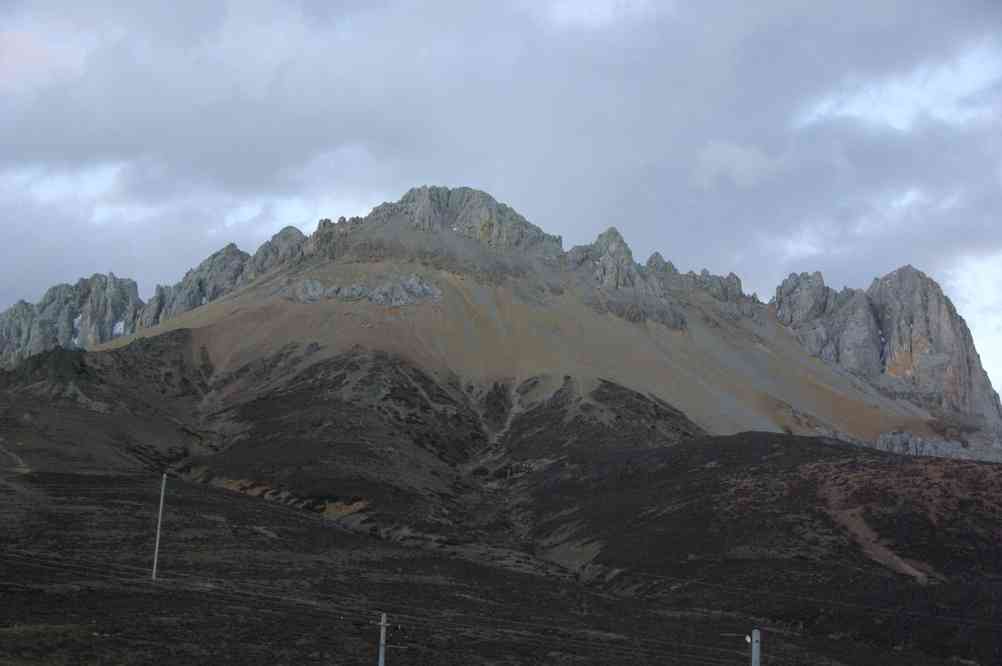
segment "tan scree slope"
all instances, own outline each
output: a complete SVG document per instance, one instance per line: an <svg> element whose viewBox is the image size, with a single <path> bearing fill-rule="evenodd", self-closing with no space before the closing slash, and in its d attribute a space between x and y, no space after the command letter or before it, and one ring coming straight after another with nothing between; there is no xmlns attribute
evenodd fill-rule
<svg viewBox="0 0 1002 666"><path fill-rule="evenodd" d="M727 434L748 430L788 431L814 434L828 428L862 439L874 439L879 433L900 428L925 434L928 415L909 403L887 399L865 384L809 356L771 315L763 324L747 319L736 322L716 315L709 296L685 306L688 328L680 332L652 322L635 323L591 309L571 289L537 304L519 296L517 277L498 287L479 283L470 278L417 265L377 263L316 264L293 272L278 272L242 290L139 334L147 337L178 328L194 329L194 345L206 347L216 370L229 371L290 344L320 343L323 350L312 358L318 361L356 346L398 353L432 373L455 373L465 382L480 384L507 379L519 381L538 375L573 376L585 382L603 377L667 400L712 434ZM443 290L440 301L392 308L363 301L324 300L304 304L276 294L283 286L309 278L327 285L403 271L417 273ZM122 346L135 338L123 338L103 347Z"/></svg>

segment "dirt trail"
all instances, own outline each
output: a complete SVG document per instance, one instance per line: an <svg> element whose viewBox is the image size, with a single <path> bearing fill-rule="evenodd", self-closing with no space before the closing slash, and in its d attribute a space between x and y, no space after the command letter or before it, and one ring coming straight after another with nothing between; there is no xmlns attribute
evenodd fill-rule
<svg viewBox="0 0 1002 666"><path fill-rule="evenodd" d="M881 541L880 537L867 523L863 515L866 506L843 508L845 503L843 494L840 490L829 485L823 485L819 494L826 500L828 513L836 523L845 528L869 558L894 571L911 577L924 586L928 583L930 577L939 578L932 567L926 564L910 561L901 557Z"/></svg>
<svg viewBox="0 0 1002 666"><path fill-rule="evenodd" d="M834 520L845 528L853 538L862 548L865 554L871 559L895 571L912 577L923 585L928 583L929 575L899 556L892 550L880 542L879 536L866 522L863 516L864 507L857 507L850 509L835 510L830 508L829 513Z"/></svg>

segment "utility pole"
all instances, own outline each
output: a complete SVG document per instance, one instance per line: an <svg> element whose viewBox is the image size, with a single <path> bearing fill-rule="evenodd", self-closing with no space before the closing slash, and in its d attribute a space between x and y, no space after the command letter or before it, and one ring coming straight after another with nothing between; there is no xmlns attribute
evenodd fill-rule
<svg viewBox="0 0 1002 666"><path fill-rule="evenodd" d="M751 666L760 666L761 648L761 635L759 629L754 629L752 632L750 641L751 645Z"/></svg>
<svg viewBox="0 0 1002 666"><path fill-rule="evenodd" d="M152 580L156 582L157 574L157 566L160 540L165 491L167 477L166 473L163 472L158 516L156 537L152 573Z"/></svg>
<svg viewBox="0 0 1002 666"><path fill-rule="evenodd" d="M378 656L378 666L385 666L386 635L387 623L387 617L386 613L381 613L380 630L380 640Z"/></svg>

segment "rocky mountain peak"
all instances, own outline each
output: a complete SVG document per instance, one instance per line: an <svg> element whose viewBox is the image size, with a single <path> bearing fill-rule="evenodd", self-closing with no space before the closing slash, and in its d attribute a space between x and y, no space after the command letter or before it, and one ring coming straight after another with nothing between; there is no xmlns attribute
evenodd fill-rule
<svg viewBox="0 0 1002 666"><path fill-rule="evenodd" d="M166 320L215 300L235 289L241 282L244 270L251 258L249 254L241 250L235 244L230 243L220 250L212 254L195 268L187 272L181 282L172 286L157 286L153 297L140 312L139 321L141 327L153 327Z"/></svg>
<svg viewBox="0 0 1002 666"><path fill-rule="evenodd" d="M867 379L892 396L905 398L936 412L975 418L990 429L1002 426L1002 407L981 364L968 327L940 286L923 272L909 264L873 281L867 291L846 289L838 293L826 286L820 273L791 274L777 289L775 302L777 319L795 330L799 340L810 353Z"/></svg>
<svg viewBox="0 0 1002 666"><path fill-rule="evenodd" d="M912 266L905 266L874 281L866 292L873 305L884 342L884 367L886 375L913 390L927 393L932 386L937 389L931 400L926 400L931 406L948 411L982 416L994 423L1002 423L1002 408L981 363L968 327L938 283Z"/></svg>
<svg viewBox="0 0 1002 666"><path fill-rule="evenodd" d="M245 284L267 273L281 265L295 261L303 256L307 237L297 228L293 226L286 226L263 244L259 248L247 263L240 278L240 283Z"/></svg>
<svg viewBox="0 0 1002 666"><path fill-rule="evenodd" d="M660 252L654 252L649 258L646 263L646 268L649 272L657 274L677 274L679 272L672 262L666 260Z"/></svg>
<svg viewBox="0 0 1002 666"><path fill-rule="evenodd" d="M88 278L82 278L74 284L59 284L47 290L40 301L34 305L21 301L0 315L0 366L9 367L30 356L58 347L69 349L92 346L135 331L137 316L143 304L138 295L138 286L133 280L117 278L114 274L96 274Z"/></svg>
<svg viewBox="0 0 1002 666"><path fill-rule="evenodd" d="M612 226L599 235L593 245L598 253L625 260L633 261L633 256L632 251L622 235L616 227Z"/></svg>
<svg viewBox="0 0 1002 666"><path fill-rule="evenodd" d="M547 234L506 204L498 202L486 192L466 187L451 188L438 186L423 186L409 190L396 204L385 204L373 210L372 216L377 218L398 213L406 215L415 227L427 231L450 231L478 241L493 249L501 251L527 251L552 256L562 253L562 238Z"/></svg>
<svg viewBox="0 0 1002 666"><path fill-rule="evenodd" d="M285 227L272 237L271 242L302 242L306 237L304 233L297 227L289 225Z"/></svg>
<svg viewBox="0 0 1002 666"><path fill-rule="evenodd" d="M568 254L570 265L575 268L587 267L600 287L615 289L638 286L642 282L642 278L634 261L632 251L616 227L610 227L598 236L593 244L574 247Z"/></svg>

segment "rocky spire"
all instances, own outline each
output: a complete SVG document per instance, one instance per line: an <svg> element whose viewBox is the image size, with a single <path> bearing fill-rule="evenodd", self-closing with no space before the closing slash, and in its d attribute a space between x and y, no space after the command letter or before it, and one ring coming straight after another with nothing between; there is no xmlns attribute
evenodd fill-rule
<svg viewBox="0 0 1002 666"><path fill-rule="evenodd" d="M787 325L798 325L805 322L814 320L826 314L834 304L836 292L826 285L821 272L805 273L798 274L791 273L776 290L776 314L779 321Z"/></svg>
<svg viewBox="0 0 1002 666"><path fill-rule="evenodd" d="M635 286L639 280L638 274L631 249L616 227L611 227L598 236L592 247L595 264L594 275L600 285L615 289Z"/></svg>
<svg viewBox="0 0 1002 666"><path fill-rule="evenodd" d="M633 258L632 251L616 227L609 227L606 231L599 235L593 244L573 247L567 256L571 268L588 272L600 287L613 290L629 287L645 287L643 279Z"/></svg>

